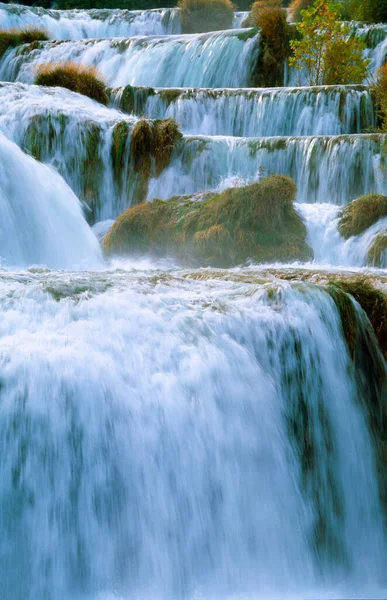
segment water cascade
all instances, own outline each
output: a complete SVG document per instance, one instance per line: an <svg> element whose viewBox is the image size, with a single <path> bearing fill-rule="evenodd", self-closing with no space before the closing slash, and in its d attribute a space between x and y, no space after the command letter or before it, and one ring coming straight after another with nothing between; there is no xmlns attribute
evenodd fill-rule
<svg viewBox="0 0 387 600"><path fill-rule="evenodd" d="M364 275L370 243L387 229L387 216L345 242L337 230L340 207L363 194L386 193L385 135L366 132L376 124L372 98L366 87L247 89L259 49L259 32L240 28L247 14L235 13L234 30L204 34L180 35L178 10L51 10L0 4L0 27L46 26L54 40L8 50L0 60L0 599L6 600L222 600L386 597L387 439L387 350L384 337L387 270L378 268ZM103 258L99 243L114 219L134 202L239 186L275 173L293 176L298 188L296 209L305 223L314 263L247 265L222 270L209 268L186 269L172 257L156 262L147 256ZM97 66L113 89L108 107L64 89L32 86L37 64L65 59ZM141 119L175 118L184 134L174 147L170 163L158 173L152 161L146 176L135 170L131 151L132 127ZM383 42L380 32L367 34L374 53ZM125 132L124 142L114 136L120 126Z"/></svg>
<svg viewBox="0 0 387 600"><path fill-rule="evenodd" d="M0 80L33 83L36 67L42 63L69 60L88 65L96 65L111 86L135 85L173 87L242 87L248 84L252 69L256 62L259 35L253 30L232 30L221 32L185 35L120 38L101 40L83 40L71 42L41 42L36 50L25 46L8 50L0 61Z"/></svg>
<svg viewBox="0 0 387 600"><path fill-rule="evenodd" d="M221 135L245 137L334 135L360 133L375 126L374 108L372 98L368 88L361 86L326 86L328 87L257 89L189 89L119 88L113 91L114 106L138 115L143 115L149 118L174 118L180 125L183 131L188 134Z"/></svg>
<svg viewBox="0 0 387 600"><path fill-rule="evenodd" d="M68 186L54 171L23 154L19 148L0 133L0 257L6 264L22 266L34 264L45 265L54 268L71 268L98 263L99 253L97 241L84 219L79 202Z"/></svg>

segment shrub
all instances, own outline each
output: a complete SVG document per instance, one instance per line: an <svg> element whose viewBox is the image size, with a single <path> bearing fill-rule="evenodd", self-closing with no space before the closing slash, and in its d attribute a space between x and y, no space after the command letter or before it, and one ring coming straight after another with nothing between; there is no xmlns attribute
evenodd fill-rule
<svg viewBox="0 0 387 600"><path fill-rule="evenodd" d="M375 223L381 218L387 215L387 197L376 194L371 194L362 197L352 202L343 208L340 214L339 226L338 227L340 234L346 239L355 235L359 235Z"/></svg>
<svg viewBox="0 0 387 600"><path fill-rule="evenodd" d="M284 82L284 70L285 62L289 56L290 50L290 40L292 36L291 31L286 19L286 14L284 10L278 6L262 6L263 2L257 2L252 7L250 18L251 24L255 27L261 28L260 45L260 51L258 57L254 84L258 86L282 86Z"/></svg>
<svg viewBox="0 0 387 600"><path fill-rule="evenodd" d="M49 40L49 35L47 31L41 28L28 27L21 29L10 29L8 30L0 29L0 57L4 55L8 48L39 41L45 41Z"/></svg>
<svg viewBox="0 0 387 600"><path fill-rule="evenodd" d="M327 0L316 0L314 5L302 12L302 21L297 26L297 30L301 37L290 42L293 53L289 64L305 74L307 85L335 85L353 83L362 83L368 72L370 61L364 57L365 43L363 39L350 35L350 29L340 23L338 8Z"/></svg>
<svg viewBox="0 0 387 600"><path fill-rule="evenodd" d="M378 119L380 127L383 132L387 132L387 63L378 70L376 79L372 86L372 90L374 94L375 99L378 113Z"/></svg>
<svg viewBox="0 0 387 600"><path fill-rule="evenodd" d="M269 8L281 8L282 4L281 0L259 0L253 4L251 8L250 12L248 16L242 24L242 27L257 27L258 20L261 13L265 10Z"/></svg>
<svg viewBox="0 0 387 600"><path fill-rule="evenodd" d="M96 67L73 63L74 62L64 62L62 63L48 63L39 65L35 81L35 84L47 86L60 86L89 97L105 105L107 104L109 99L106 85L101 75L98 71Z"/></svg>
<svg viewBox="0 0 387 600"><path fill-rule="evenodd" d="M372 266L380 268L386 266L387 246L387 233L381 233L375 237L368 251L368 264Z"/></svg>
<svg viewBox="0 0 387 600"><path fill-rule="evenodd" d="M387 0L363 0L354 8L352 18L358 19L362 21L379 23L382 22L387 22Z"/></svg>
<svg viewBox="0 0 387 600"><path fill-rule="evenodd" d="M307 9L312 5L314 0L293 0L289 7L289 14L291 22L296 22L300 21L302 16L301 13L302 11Z"/></svg>
<svg viewBox="0 0 387 600"><path fill-rule="evenodd" d="M104 245L108 254L146 252L161 256L172 254L187 263L225 267L241 263L250 258L258 262L273 261L306 260L311 258L311 251L306 242L306 228L293 206L297 188L291 179L277 175L242 188L231 188L219 194L210 194L202 201L188 197L177 197L167 201L157 200L130 208L117 219L105 238Z"/></svg>
<svg viewBox="0 0 387 600"><path fill-rule="evenodd" d="M232 27L234 12L234 7L230 0L178 0L177 6L180 8L180 18L183 33L197 33L220 30L229 29Z"/></svg>

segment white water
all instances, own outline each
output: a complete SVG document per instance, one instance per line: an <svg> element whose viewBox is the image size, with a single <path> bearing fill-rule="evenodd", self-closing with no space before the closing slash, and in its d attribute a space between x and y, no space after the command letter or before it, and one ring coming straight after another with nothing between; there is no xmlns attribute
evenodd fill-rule
<svg viewBox="0 0 387 600"><path fill-rule="evenodd" d="M236 176L242 183L259 179L262 174L281 174L291 176L298 185L298 201L302 203L329 203L337 205L343 205L364 194L373 192L387 193L386 171L381 165L381 145L385 136L371 135L356 135L358 136L326 137L273 138L248 139L229 137L207 137L185 138L185 143L178 148L173 163L156 179L151 181L147 199L158 198L166 199L177 194L191 194L195 192L212 189L225 189Z"/></svg>
<svg viewBox="0 0 387 600"><path fill-rule="evenodd" d="M134 114L143 115L149 118L174 118L180 125L183 132L190 134L239 136L244 137L334 135L360 133L375 126L375 119L372 99L369 90L360 86L329 86L320 88L228 89L191 89L173 90L134 88ZM120 108L125 88L120 88L114 91L114 104Z"/></svg>
<svg viewBox="0 0 387 600"><path fill-rule="evenodd" d="M49 10L39 7L32 7L20 5L0 3L0 29L31 27L45 27L51 38L59 40L73 40L89 38L126 37L141 35L163 35L180 33L180 21L177 9L131 10L122 10L118 9L110 10L98 9L80 10Z"/></svg>
<svg viewBox="0 0 387 600"><path fill-rule="evenodd" d="M329 295L315 288L251 284L219 278L197 281L177 271L170 273L154 271L87 274L25 272L1 276L0 371L2 380L0 411L1 474L0 493L0 552L4 569L0 584L4 600L45 598L156 598L301 597L377 589L382 582L384 546L372 446L361 405L356 400L355 376L341 333L338 313ZM304 410L308 415L305 432L315 456L312 470L302 479L302 448L291 424ZM325 531L319 550L313 549L323 520ZM369 327L359 312L360 328Z"/></svg>
<svg viewBox="0 0 387 600"><path fill-rule="evenodd" d="M40 48L23 54L19 48L8 50L0 61L0 80L33 83L37 66L46 62L59 62L69 60L88 65L98 65L99 70L111 86L136 85L147 85L169 87L242 87L247 85L258 51L258 34L245 41L239 37L247 30L232 30L221 32L187 35L121 38L102 40L85 40L56 43L48 42L42 43Z"/></svg>
<svg viewBox="0 0 387 600"><path fill-rule="evenodd" d="M175 8L168 8L141 10L109 9L69 10L49 10L39 7L32 7L21 5L0 3L0 28L4 29L28 27L32 26L45 28L53 39L60 40L73 40L91 38L127 37L142 35L168 35L181 33L179 9ZM249 13L244 12L236 12L234 17L233 28L239 29Z"/></svg>
<svg viewBox="0 0 387 600"><path fill-rule="evenodd" d="M23 154L19 148L0 134L0 259L9 265L22 265L39 264L54 268L73 268L98 263L100 254L97 241L83 217L78 199L60 177L49 168L40 164L30 157Z"/></svg>

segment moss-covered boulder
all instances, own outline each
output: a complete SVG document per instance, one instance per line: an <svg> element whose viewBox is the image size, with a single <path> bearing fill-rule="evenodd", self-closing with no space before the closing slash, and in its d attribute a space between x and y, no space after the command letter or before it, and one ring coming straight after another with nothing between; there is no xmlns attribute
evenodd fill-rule
<svg viewBox="0 0 387 600"><path fill-rule="evenodd" d="M231 188L219 194L206 195L203 201L190 197L176 197L166 201L156 199L149 203L141 204L127 210L117 219L105 238L104 247L108 254L149 253L159 256L174 256L186 263L207 266L227 267L242 263L249 259L258 262L304 260L312 259L312 252L306 242L306 227L294 209L296 190L294 182L287 177L276 175L242 188Z"/></svg>
<svg viewBox="0 0 387 600"><path fill-rule="evenodd" d="M387 216L387 196L375 194L369 194L358 199L352 202L343 208L339 216L339 223L338 228L341 235L346 239L364 232L381 218Z"/></svg>
<svg viewBox="0 0 387 600"><path fill-rule="evenodd" d="M368 252L368 264L375 267L383 267L386 265L387 255L387 232L384 232L377 235L370 246Z"/></svg>

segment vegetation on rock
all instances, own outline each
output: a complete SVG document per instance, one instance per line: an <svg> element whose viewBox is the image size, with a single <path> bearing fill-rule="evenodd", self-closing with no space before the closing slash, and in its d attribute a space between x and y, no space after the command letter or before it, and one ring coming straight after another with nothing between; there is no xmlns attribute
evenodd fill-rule
<svg viewBox="0 0 387 600"><path fill-rule="evenodd" d="M355 235L359 235L375 223L381 218L387 215L387 197L382 195L374 194L370 194L353 201L341 210L338 228L341 235L346 239Z"/></svg>
<svg viewBox="0 0 387 600"><path fill-rule="evenodd" d="M231 188L219 194L213 194L201 201L191 197L176 197L167 201L157 200L130 208L117 219L103 242L108 254L146 252L160 256L174 255L186 263L226 267L242 263L249 259L259 262L301 260L311 259L312 253L306 242L306 228L293 207L297 188L291 179L277 175L242 188Z"/></svg>
<svg viewBox="0 0 387 600"><path fill-rule="evenodd" d="M302 12L302 20L297 26L297 30L301 37L290 42L293 54L289 61L290 65L300 70L305 78L308 85L326 85L351 84L361 83L367 75L370 61L364 57L365 43L361 38L351 35L350 29L339 21L340 16L338 7L327 0L316 0L315 4Z"/></svg>
<svg viewBox="0 0 387 600"><path fill-rule="evenodd" d="M292 37L292 31L286 19L286 14L278 1L272 0L270 4L260 1L253 4L249 18L249 24L254 27L258 27L261 29L260 42L260 49L253 84L262 87L269 87L282 86L284 83L284 73L285 63L289 56L290 52L290 41Z"/></svg>
<svg viewBox="0 0 387 600"><path fill-rule="evenodd" d="M368 264L375 267L383 267L386 265L387 251L387 231L376 236L371 245L368 251Z"/></svg>
<svg viewBox="0 0 387 600"><path fill-rule="evenodd" d="M183 33L197 33L220 30L231 29L234 16L234 7L230 0L179 0L177 5L180 9L180 18Z"/></svg>
<svg viewBox="0 0 387 600"><path fill-rule="evenodd" d="M372 86L372 88L378 113L378 121L381 132L387 133L387 63L378 70L376 78Z"/></svg>
<svg viewBox="0 0 387 600"><path fill-rule="evenodd" d="M39 66L34 84L48 86L60 86L89 97L105 105L107 104L109 99L106 85L101 74L98 71L96 67L79 64L70 61L61 63L46 63Z"/></svg>
<svg viewBox="0 0 387 600"><path fill-rule="evenodd" d="M302 16L302 12L308 8L313 4L314 0L293 0L289 6L290 20L293 22L297 22L301 20Z"/></svg>
<svg viewBox="0 0 387 600"><path fill-rule="evenodd" d="M45 29L32 27L17 29L17 28L5 30L0 28L0 57L11 47L15 47L24 44L29 44L38 41L45 41L49 40L49 34Z"/></svg>

